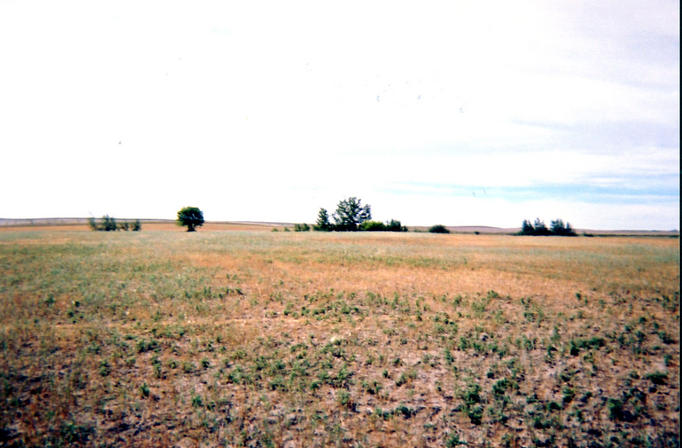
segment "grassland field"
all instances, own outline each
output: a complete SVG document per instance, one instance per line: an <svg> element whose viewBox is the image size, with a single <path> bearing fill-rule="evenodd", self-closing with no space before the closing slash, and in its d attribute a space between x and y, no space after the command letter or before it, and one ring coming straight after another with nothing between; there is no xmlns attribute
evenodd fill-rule
<svg viewBox="0 0 682 448"><path fill-rule="evenodd" d="M0 230L0 446L55 446L301 447L346 446L369 447L494 446L679 447L679 238L598 238L523 237L503 235L437 235L422 233L371 233L263 232L253 227L204 229L192 234L161 226L137 232L89 232L86 227L12 228Z"/></svg>

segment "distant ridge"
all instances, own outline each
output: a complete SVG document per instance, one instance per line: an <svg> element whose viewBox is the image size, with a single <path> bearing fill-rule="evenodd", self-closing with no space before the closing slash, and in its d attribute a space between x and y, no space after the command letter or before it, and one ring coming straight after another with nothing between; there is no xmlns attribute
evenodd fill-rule
<svg viewBox="0 0 682 448"><path fill-rule="evenodd" d="M33 225L40 226L46 226L83 224L87 224L90 218L84 218L66 217L64 218L22 218L18 219L4 218L0 218L0 227L19 226L29 226ZM140 219L141 222L164 222L171 221L173 220L151 219ZM116 217L116 220L125 221L131 221L137 218L120 218Z"/></svg>
<svg viewBox="0 0 682 448"><path fill-rule="evenodd" d="M0 227L50 226L71 225L80 225L87 224L90 218L76 217L60 217L58 218L0 218ZM660 230L606 230L576 229L577 235L594 236L636 236L669 237L679 237L679 230L664 231ZM520 231L520 227L505 228L490 226L446 226L452 233L467 234L488 234L507 235L514 234ZM209 221L205 223L250 225L274 227L293 227L296 223L284 222L242 221ZM143 223L175 223L175 219L139 219ZM412 231L427 231L430 226L407 226ZM138 218L115 218L121 221L131 221Z"/></svg>

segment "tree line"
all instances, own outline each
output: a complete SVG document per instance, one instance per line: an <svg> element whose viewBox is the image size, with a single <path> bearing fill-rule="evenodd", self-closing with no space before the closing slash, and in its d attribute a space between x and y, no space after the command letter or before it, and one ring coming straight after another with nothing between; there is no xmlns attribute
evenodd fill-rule
<svg viewBox="0 0 682 448"><path fill-rule="evenodd" d="M319 209L317 220L312 230L321 231L382 231L403 232L407 232L407 227L403 226L399 220L392 219L386 223L372 220L371 207L369 204L363 205L361 200L356 197L350 197L338 202L336 210L331 216L332 222L328 211L324 208ZM297 225L294 230L308 230Z"/></svg>
<svg viewBox="0 0 682 448"><path fill-rule="evenodd" d="M407 227L402 225L399 220L394 219L384 222L372 220L371 207L368 203L363 205L361 200L356 197L349 197L338 202L335 212L330 216L329 212L324 208L319 209L316 223L312 226L312 230L329 232L334 231L346 232L351 231L374 231L407 232ZM552 220L549 229L542 220L537 217L533 224L528 220L523 221L521 229L516 235L553 236L577 236L571 224L560 219ZM118 222L112 217L105 215L99 222L92 218L88 219L91 230L104 231L128 230L137 231L141 230L141 224L139 219L131 222L127 221ZM205 223L203 213L198 207L185 207L177 212L177 224L186 227L188 232L193 232ZM449 229L440 224L429 227L428 232L433 233L450 233ZM294 225L294 231L310 231L311 227L306 223Z"/></svg>
<svg viewBox="0 0 682 448"><path fill-rule="evenodd" d="M568 222L564 224L563 220L557 219L552 221L549 229L543 221L538 218L537 217L533 225L528 219L523 221L519 235L548 236L577 236L577 234Z"/></svg>

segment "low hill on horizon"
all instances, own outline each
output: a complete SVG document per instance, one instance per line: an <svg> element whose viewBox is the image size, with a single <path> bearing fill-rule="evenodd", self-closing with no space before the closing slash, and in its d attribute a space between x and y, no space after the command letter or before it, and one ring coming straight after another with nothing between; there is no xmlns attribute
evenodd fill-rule
<svg viewBox="0 0 682 448"><path fill-rule="evenodd" d="M0 218L0 227L55 226L86 225L90 218L76 217L52 217L50 218ZM622 235L661 236L679 236L679 230L622 230L617 229L609 230L583 229L576 229L579 235L609 236ZM520 227L507 228L481 225L456 226L446 225L445 227L453 233L469 233L490 234L513 234L519 231ZM292 227L297 223L287 222L241 221L206 221L206 224L225 224L272 227ZM175 219L151 219L139 219L143 223L163 223L167 224L174 223ZM429 226L408 226L410 231L428 231ZM130 221L138 218L115 218L121 221Z"/></svg>

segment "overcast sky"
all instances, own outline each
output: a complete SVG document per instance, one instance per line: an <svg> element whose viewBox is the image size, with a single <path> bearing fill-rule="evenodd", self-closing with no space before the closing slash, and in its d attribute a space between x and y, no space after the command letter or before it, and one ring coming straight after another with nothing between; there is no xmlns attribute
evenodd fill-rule
<svg viewBox="0 0 682 448"><path fill-rule="evenodd" d="M173 218L182 205L200 206L207 220L240 220L314 222L320 206L333 211L338 200L355 195L371 205L375 220L399 219L406 225L461 225L520 226L522 219L563 219L579 229L679 229L680 174L679 1L449 1L445 2L203 1L58 1L0 0L0 150L2 157L0 218L112 215L116 217Z"/></svg>

